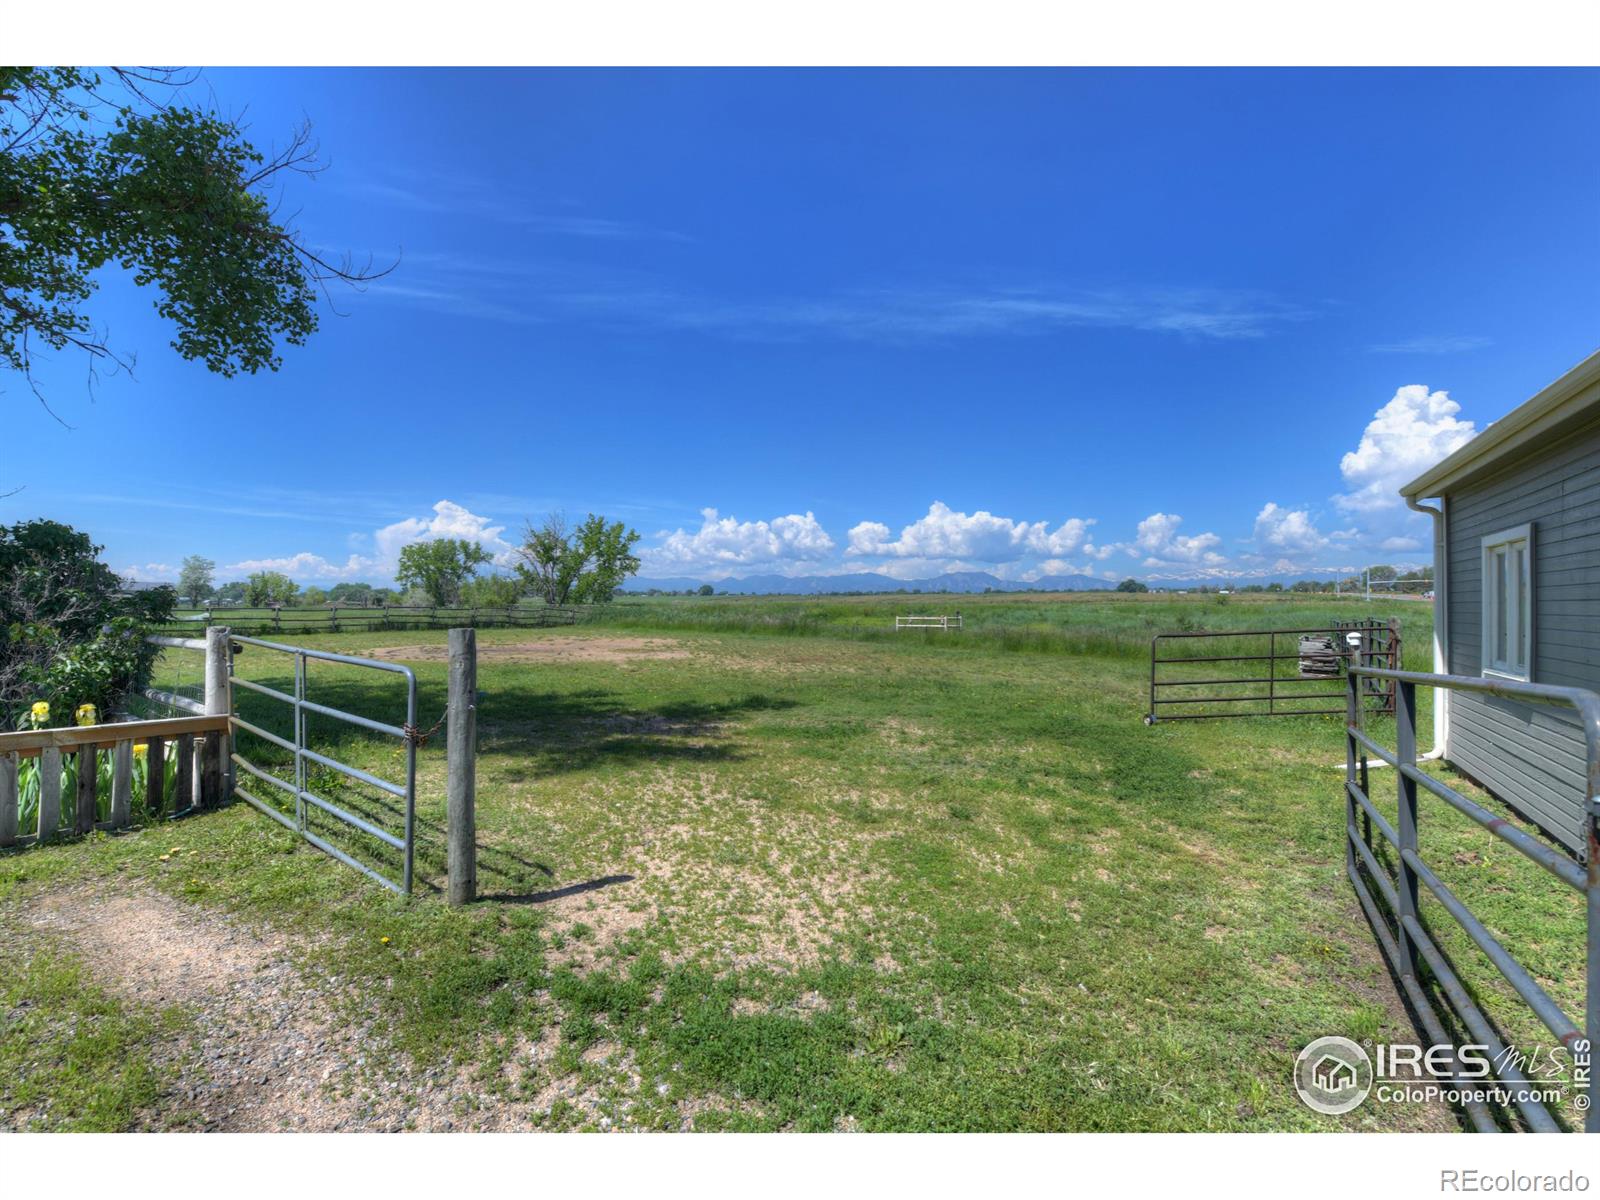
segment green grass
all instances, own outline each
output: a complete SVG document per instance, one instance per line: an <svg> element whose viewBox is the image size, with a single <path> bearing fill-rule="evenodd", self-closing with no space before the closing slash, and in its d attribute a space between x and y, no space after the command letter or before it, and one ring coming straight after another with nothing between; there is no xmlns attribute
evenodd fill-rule
<svg viewBox="0 0 1600 1200"><path fill-rule="evenodd" d="M1331 717L1143 726L1149 632L1166 627L1291 626L1355 614L1351 604L1089 597L961 598L967 633L946 637L856 631L906 606L899 598L620 604L597 629L481 632L478 799L481 904L453 912L435 897L444 875L442 739L420 753L418 898L406 905L241 805L160 831L0 856L0 906L88 876L142 883L297 934L304 958L361 984L343 1002L390 1031L389 1047L422 1063L466 1063L485 1093L531 1098L562 1076L579 1081L586 1104L555 1103L542 1124L565 1129L608 1119L645 1128L749 1129L1272 1130L1432 1127L1439 1113L1368 1106L1345 1118L1321 1118L1300 1105L1289 1082L1294 1054L1320 1034L1412 1040L1343 870L1340 720ZM1493 868L1461 867L1460 890L1489 911L1567 1000L1581 983L1581 911L1547 895L1559 886L1481 833L1428 811L1429 853L1448 862L1478 852ZM676 657L505 662L494 646L598 636L652 639ZM317 663L309 694L381 719L397 717L398 690L374 673ZM318 745L385 775L397 762L382 740L317 726ZM441 643L443 634L386 632L305 639L341 651ZM1354 610L1401 617L1410 647L1428 647L1427 605L1398 602ZM424 725L443 711L444 665L416 663ZM283 660L250 650L238 670L280 688L291 678ZM321 777L329 797L384 817L384 799ZM1517 1015L1485 978L1473 978L1508 1026ZM528 1045L554 1043L554 1065L529 1068ZM266 701L250 698L251 718L276 729ZM159 857L181 843L181 868ZM1100 652L1066 652L1069 638Z"/></svg>
<svg viewBox="0 0 1600 1200"><path fill-rule="evenodd" d="M67 952L8 930L8 968L0 982L0 1009L5 1023L0 1038L0 1127L38 1132L51 1131L117 1132L136 1127L162 1096L168 1074L151 1060L151 1045L182 1024L176 1009L154 1014L130 1011L90 979L81 963Z"/></svg>

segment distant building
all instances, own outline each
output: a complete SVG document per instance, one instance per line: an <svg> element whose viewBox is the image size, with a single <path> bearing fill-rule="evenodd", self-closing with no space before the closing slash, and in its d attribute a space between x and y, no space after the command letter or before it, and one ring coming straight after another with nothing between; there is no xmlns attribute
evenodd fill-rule
<svg viewBox="0 0 1600 1200"><path fill-rule="evenodd" d="M1435 670L1600 690L1600 351L1596 353L1400 490L1411 507L1434 514ZM1585 847L1584 808L1587 785L1583 737L1570 710L1440 689L1436 691L1435 740L1444 757L1576 852Z"/></svg>

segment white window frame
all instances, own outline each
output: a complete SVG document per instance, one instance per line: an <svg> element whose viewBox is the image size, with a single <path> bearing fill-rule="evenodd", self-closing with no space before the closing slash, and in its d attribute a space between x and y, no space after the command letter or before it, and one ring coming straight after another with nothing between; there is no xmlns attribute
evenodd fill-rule
<svg viewBox="0 0 1600 1200"><path fill-rule="evenodd" d="M1533 525L1528 523L1482 537L1482 646L1481 675L1524 681L1532 681L1534 660L1534 550ZM1497 586L1499 562L1503 559L1508 571L1512 570L1513 554L1519 547L1522 551L1521 586L1507 588L1506 651L1502 656L1496 643L1500 620L1500 599ZM1519 640L1523 650L1519 657L1514 650Z"/></svg>

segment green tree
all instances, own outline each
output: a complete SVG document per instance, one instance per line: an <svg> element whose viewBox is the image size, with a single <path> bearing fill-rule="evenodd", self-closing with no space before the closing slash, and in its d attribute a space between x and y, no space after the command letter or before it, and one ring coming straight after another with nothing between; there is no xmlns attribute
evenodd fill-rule
<svg viewBox="0 0 1600 1200"><path fill-rule="evenodd" d="M1145 593L1149 591L1148 586L1141 581L1130 577L1125 579L1116 586L1116 591L1126 593Z"/></svg>
<svg viewBox="0 0 1600 1200"><path fill-rule="evenodd" d="M540 527L527 526L516 569L529 590L553 606L571 603L601 603L610 601L624 582L639 569L640 563L632 551L640 535L620 522L608 522L602 517L591 513L576 530L569 529L563 514L551 514Z"/></svg>
<svg viewBox="0 0 1600 1200"><path fill-rule="evenodd" d="M712 596L715 592L714 586L709 583L704 583L699 588L697 594L701 596Z"/></svg>
<svg viewBox="0 0 1600 1200"><path fill-rule="evenodd" d="M472 579L463 584L461 600L463 604L478 608L511 608L516 604L524 588L518 578L502 575L488 575Z"/></svg>
<svg viewBox="0 0 1600 1200"><path fill-rule="evenodd" d="M230 581L219 586L216 590L213 598L215 603L222 605L239 605L245 603L248 587L247 583L243 581Z"/></svg>
<svg viewBox="0 0 1600 1200"><path fill-rule="evenodd" d="M71 67L0 67L0 339L0 362L23 374L42 403L32 357L39 346L83 351L94 364L131 365L83 311L108 267L122 267L138 286L157 290L156 311L175 327L174 350L224 376L280 366L279 342L301 345L319 324L314 296L331 279L358 283L383 273L332 262L277 216L269 191L292 174L319 170L308 126L299 127L270 158L252 146L239 122L190 105L181 90L198 76L173 70L114 70L106 76Z"/></svg>
<svg viewBox="0 0 1600 1200"><path fill-rule="evenodd" d="M473 575L477 568L492 561L492 556L478 543L463 539L439 539L409 544L401 549L395 579L402 587L422 589L430 603L437 606L453 606L460 602L462 586Z"/></svg>
<svg viewBox="0 0 1600 1200"><path fill-rule="evenodd" d="M343 582L333 586L329 591L328 598L335 605L367 606L374 603L374 589L371 584Z"/></svg>
<svg viewBox="0 0 1600 1200"><path fill-rule="evenodd" d="M76 706L93 703L102 716L114 712L126 695L144 686L159 648L146 644L143 636L150 626L169 620L177 597L171 586L123 593L120 581L99 558L100 548L85 534L59 523L41 520L0 527L0 726L18 727L19 716L38 700L50 704L49 724L71 724Z"/></svg>
<svg viewBox="0 0 1600 1200"><path fill-rule="evenodd" d="M297 584L284 574L273 571L262 571L251 574L246 582L244 601L248 607L274 607L292 604L299 590Z"/></svg>
<svg viewBox="0 0 1600 1200"><path fill-rule="evenodd" d="M323 606L329 602L329 593L320 587L312 586L302 591L297 598L298 605L302 607L310 607Z"/></svg>
<svg viewBox="0 0 1600 1200"><path fill-rule="evenodd" d="M177 590L179 596L186 598L191 606L198 606L214 593L213 583L215 562L200 555L190 555L183 560Z"/></svg>

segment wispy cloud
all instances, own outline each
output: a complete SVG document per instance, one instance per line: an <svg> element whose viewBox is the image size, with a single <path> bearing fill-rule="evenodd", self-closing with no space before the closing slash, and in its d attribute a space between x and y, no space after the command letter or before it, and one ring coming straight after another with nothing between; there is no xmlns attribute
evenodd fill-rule
<svg viewBox="0 0 1600 1200"><path fill-rule="evenodd" d="M799 296L738 300L689 292L634 273L545 262L517 269L504 263L434 255L407 258L412 270L405 282L380 281L370 289L376 295L461 315L515 323L573 321L668 332L696 332L748 341L792 342L819 339L915 344L938 339L1041 335L1071 329L1131 330L1201 341L1255 340L1311 315L1307 310L1265 294L1202 288L1136 288L1097 290L1064 287L867 289L813 297Z"/></svg>
<svg viewBox="0 0 1600 1200"><path fill-rule="evenodd" d="M400 175L350 175L337 185L348 194L377 204L419 212L450 214L471 219L493 221L523 228L535 234L604 239L654 239L685 242L691 240L684 234L625 220L551 211L557 204L548 198L466 174L454 172L411 173Z"/></svg>
<svg viewBox="0 0 1600 1200"><path fill-rule="evenodd" d="M1455 336L1423 336L1395 342L1368 346L1368 352L1383 354L1443 355L1465 352L1482 348L1492 344L1488 337L1459 335Z"/></svg>
<svg viewBox="0 0 1600 1200"><path fill-rule="evenodd" d="M1112 290L1034 287L999 289L880 289L812 299L803 298L754 304L705 303L679 297L653 299L663 320L677 326L710 329L750 337L787 337L822 335L869 341L920 341L934 338L1040 334L1070 328L1125 329L1178 335L1203 341L1265 337L1275 326L1305 318L1305 311L1265 295L1209 289L1135 288Z"/></svg>

